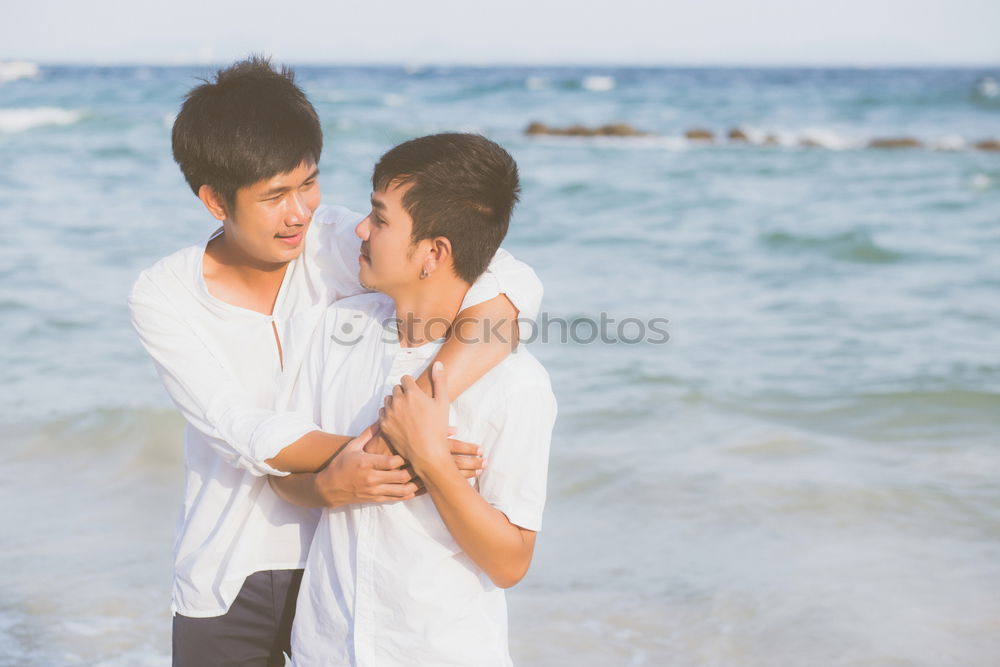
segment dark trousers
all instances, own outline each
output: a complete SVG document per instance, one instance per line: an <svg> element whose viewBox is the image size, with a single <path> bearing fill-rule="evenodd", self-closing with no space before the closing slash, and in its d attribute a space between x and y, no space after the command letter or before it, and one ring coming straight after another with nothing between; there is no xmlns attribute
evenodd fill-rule
<svg viewBox="0 0 1000 667"><path fill-rule="evenodd" d="M174 667L283 667L285 663L283 653L290 653L290 635L296 600L302 576L303 570L274 570L254 573L246 579L238 596L226 614L218 617L195 618L174 614L172 646Z"/></svg>

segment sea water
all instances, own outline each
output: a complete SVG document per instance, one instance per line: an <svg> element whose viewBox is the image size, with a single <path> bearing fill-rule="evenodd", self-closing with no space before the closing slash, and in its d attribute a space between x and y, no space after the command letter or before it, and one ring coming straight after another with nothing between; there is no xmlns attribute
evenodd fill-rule
<svg viewBox="0 0 1000 667"><path fill-rule="evenodd" d="M547 514L530 574L509 593L512 656L521 665L995 665L1000 656L1000 153L975 150L975 141L1000 137L1000 70L989 69L361 68L299 67L297 77L319 110L325 134L321 181L325 201L365 210L371 166L386 149L410 137L441 131L481 132L504 145L519 162L524 191L505 246L535 268L545 285L545 328L530 345L551 374L561 409L553 440ZM0 76L0 373L3 464L0 468L0 665L166 665L169 661L171 545L181 494L181 425L128 323L124 299L138 272L174 250L203 241L216 225L188 189L170 155L170 128L183 94L213 67L39 67L28 63ZM625 122L650 135L639 138L528 137L522 130L533 120L557 127ZM920 149L866 149L873 138L902 136L920 140ZM694 126L714 132L716 143L687 141L683 133ZM739 126L752 141L732 143L724 135ZM668 335L645 335L654 319Z"/></svg>

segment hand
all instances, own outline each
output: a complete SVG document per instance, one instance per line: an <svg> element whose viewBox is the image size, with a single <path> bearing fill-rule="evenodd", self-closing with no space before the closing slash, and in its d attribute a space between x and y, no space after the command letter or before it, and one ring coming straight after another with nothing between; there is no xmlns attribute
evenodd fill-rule
<svg viewBox="0 0 1000 667"><path fill-rule="evenodd" d="M482 456L482 448L478 445L450 438L447 441L450 447L450 452L453 460L456 466L465 478L469 478L478 477L486 466L486 463ZM454 435L454 429L449 427L450 435Z"/></svg>
<svg viewBox="0 0 1000 667"><path fill-rule="evenodd" d="M368 428L373 430L373 435L364 446L364 451L373 454L391 456L395 454L391 447L379 428L377 422Z"/></svg>
<svg viewBox="0 0 1000 667"><path fill-rule="evenodd" d="M397 455L374 454L364 451L365 446L372 437L374 429L370 427L346 444L325 469L317 473L315 482L317 491L328 508L347 504L363 502L385 502L407 500L414 497L418 489L411 472L403 468L405 461Z"/></svg>
<svg viewBox="0 0 1000 667"><path fill-rule="evenodd" d="M433 397L427 396L410 376L404 376L401 382L385 400L385 405L380 411L379 428L396 451L417 468L440 463L445 457L450 458L450 446L448 442L448 407L447 379L443 364L435 361L431 375Z"/></svg>

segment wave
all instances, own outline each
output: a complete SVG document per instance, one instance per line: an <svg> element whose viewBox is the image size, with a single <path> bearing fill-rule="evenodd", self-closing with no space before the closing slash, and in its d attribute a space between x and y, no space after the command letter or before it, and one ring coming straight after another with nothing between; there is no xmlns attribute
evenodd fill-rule
<svg viewBox="0 0 1000 667"><path fill-rule="evenodd" d="M382 96L381 101L384 106L391 107L398 107L402 106L406 103L407 99L404 95L393 93L388 93Z"/></svg>
<svg viewBox="0 0 1000 667"><path fill-rule="evenodd" d="M0 109L0 132L15 133L22 132L43 126L64 126L71 125L79 121L84 115L83 111L53 107L32 107L30 108L16 108Z"/></svg>
<svg viewBox="0 0 1000 667"><path fill-rule="evenodd" d="M181 462L183 419L171 409L139 409L99 409L87 413L62 416L40 423L5 424L8 456L16 461L39 460L64 458L76 452L86 452L100 455L101 464L118 471L137 470L175 469Z"/></svg>
<svg viewBox="0 0 1000 667"><path fill-rule="evenodd" d="M1000 187L1000 173L989 173L977 172L969 179L969 184L972 189L979 191L983 191L993 189Z"/></svg>
<svg viewBox="0 0 1000 667"><path fill-rule="evenodd" d="M1000 97L1000 83L994 77L986 76L978 81L976 85L976 93L982 97L988 99L994 99Z"/></svg>
<svg viewBox="0 0 1000 667"><path fill-rule="evenodd" d="M549 80L544 77L538 76L531 76L526 78L524 84L526 89L534 91L542 90L550 87Z"/></svg>
<svg viewBox="0 0 1000 667"><path fill-rule="evenodd" d="M616 81L613 76L601 75L593 75L584 77L581 82L581 87L589 91L602 92L613 90L616 86Z"/></svg>
<svg viewBox="0 0 1000 667"><path fill-rule="evenodd" d="M816 251L840 260L861 263L890 263L904 259L907 255L883 247L876 243L867 230L853 230L824 237L804 236L782 231L765 233L760 238L764 245L777 250L804 251Z"/></svg>
<svg viewBox="0 0 1000 667"><path fill-rule="evenodd" d="M11 62L0 62L0 84L12 82L21 79L32 79L37 78L40 72L39 66L35 63L20 61L13 61Z"/></svg>

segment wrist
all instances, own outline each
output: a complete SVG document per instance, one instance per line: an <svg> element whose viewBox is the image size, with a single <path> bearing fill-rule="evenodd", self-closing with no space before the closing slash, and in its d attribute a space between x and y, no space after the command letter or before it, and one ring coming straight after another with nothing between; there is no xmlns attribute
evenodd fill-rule
<svg viewBox="0 0 1000 667"><path fill-rule="evenodd" d="M408 459L416 474L423 480L433 479L449 472L457 472L450 453L447 447L436 446L415 453Z"/></svg>
<svg viewBox="0 0 1000 667"><path fill-rule="evenodd" d="M329 475L325 476L319 473L312 475L311 483L313 491L317 497L321 500L322 505L327 508L336 508L347 504L351 502L350 496L341 486L337 485Z"/></svg>

